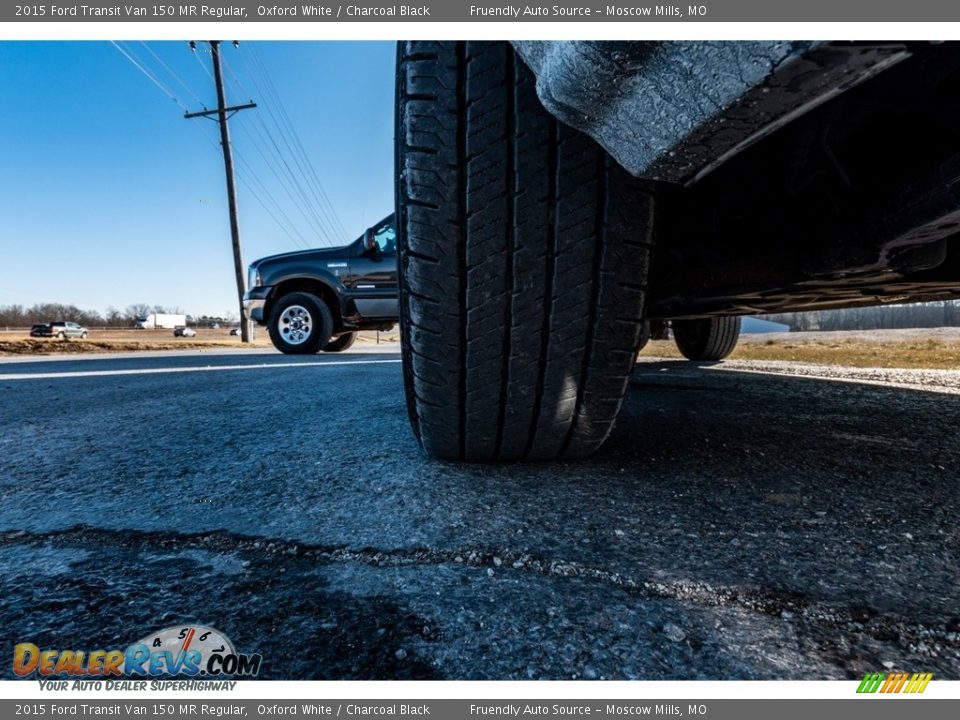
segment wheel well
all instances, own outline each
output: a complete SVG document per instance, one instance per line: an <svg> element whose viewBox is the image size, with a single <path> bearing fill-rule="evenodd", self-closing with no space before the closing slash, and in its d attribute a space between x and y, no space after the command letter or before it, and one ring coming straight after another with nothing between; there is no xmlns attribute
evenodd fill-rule
<svg viewBox="0 0 960 720"><path fill-rule="evenodd" d="M323 300L328 305L334 320L334 331L339 333L342 329L342 315L338 297L335 291L324 283L316 280L302 278L298 278L282 282L277 285L272 294L265 304L264 311L264 321L268 322L274 305L278 299L292 292L306 292L315 295Z"/></svg>

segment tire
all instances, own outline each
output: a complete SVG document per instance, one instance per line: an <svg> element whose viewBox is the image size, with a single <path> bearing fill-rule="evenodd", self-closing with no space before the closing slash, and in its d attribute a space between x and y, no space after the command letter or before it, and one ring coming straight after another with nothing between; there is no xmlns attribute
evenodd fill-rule
<svg viewBox="0 0 960 720"><path fill-rule="evenodd" d="M691 320L677 320L672 323L675 342L679 350L687 359L697 361L719 361L729 356L737 346L741 323L740 316L725 316Z"/></svg>
<svg viewBox="0 0 960 720"><path fill-rule="evenodd" d="M357 336L357 332L348 332L340 335L340 336L323 346L323 352L341 352L350 348L354 343Z"/></svg>
<svg viewBox="0 0 960 720"><path fill-rule="evenodd" d="M276 301L270 315L268 330L271 341L277 349L286 354L313 354L328 343L333 331L333 321L331 312L322 299L309 293L295 292L283 296Z"/></svg>
<svg viewBox="0 0 960 720"><path fill-rule="evenodd" d="M66 340L66 336L64 332L60 332L56 334L56 339L61 340Z"/></svg>
<svg viewBox="0 0 960 720"><path fill-rule="evenodd" d="M649 322L644 322L641 329L641 333L637 353L641 352L649 342L651 338L651 327Z"/></svg>
<svg viewBox="0 0 960 720"><path fill-rule="evenodd" d="M535 78L506 42L446 43L410 42L398 46L396 151L401 333L401 347L407 403L414 434L427 453L448 460L485 461L576 459L592 454L610 433L622 403L641 338L651 242L653 203L649 194L588 137L559 123L543 109L535 93Z"/></svg>
<svg viewBox="0 0 960 720"><path fill-rule="evenodd" d="M80 336L80 338L84 340L87 338L87 334L86 332L82 332Z"/></svg>

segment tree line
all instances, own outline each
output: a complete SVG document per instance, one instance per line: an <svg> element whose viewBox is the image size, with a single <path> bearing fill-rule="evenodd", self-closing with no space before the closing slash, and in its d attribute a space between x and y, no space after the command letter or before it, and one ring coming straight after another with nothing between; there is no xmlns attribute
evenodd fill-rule
<svg viewBox="0 0 960 720"><path fill-rule="evenodd" d="M936 301L936 302L854 308L846 309L813 311L764 315L764 319L789 325L792 331L829 331L920 328L960 326L960 301Z"/></svg>
<svg viewBox="0 0 960 720"><path fill-rule="evenodd" d="M74 321L86 327L131 327L137 319L155 313L187 314L179 308L140 303L129 305L123 311L110 306L103 312L81 309L73 305L56 303L41 303L28 307L14 304L0 307L0 327L26 327L36 324L54 321ZM205 315L197 318L187 317L188 322L202 324L209 322L231 323L235 318L229 317L209 317Z"/></svg>

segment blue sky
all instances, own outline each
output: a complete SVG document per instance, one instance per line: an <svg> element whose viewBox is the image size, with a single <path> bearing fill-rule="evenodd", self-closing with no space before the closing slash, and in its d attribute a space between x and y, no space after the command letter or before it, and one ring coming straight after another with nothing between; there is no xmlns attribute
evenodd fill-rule
<svg viewBox="0 0 960 720"><path fill-rule="evenodd" d="M237 313L222 156L214 120L183 118L183 109L108 42L0 42L0 245L5 273L0 288L0 305L62 302L97 311L137 303L178 307L193 315ZM350 241L392 209L394 43L356 42L244 42L237 48L223 44L229 105L255 100L260 107L240 112L230 122L239 175L254 189L238 182L239 214L245 264L263 255L332 243L333 221L320 210L319 192L304 159L308 158L331 204L335 208ZM192 55L186 42L122 43L189 110L216 106L208 51ZM282 222L286 233L257 200L258 196ZM286 117L306 151L301 156ZM277 200L288 222L267 195Z"/></svg>

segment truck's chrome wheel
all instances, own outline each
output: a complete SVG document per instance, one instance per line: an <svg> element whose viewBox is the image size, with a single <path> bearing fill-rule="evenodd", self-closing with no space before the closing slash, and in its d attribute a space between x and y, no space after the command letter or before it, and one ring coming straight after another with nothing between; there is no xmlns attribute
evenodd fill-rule
<svg viewBox="0 0 960 720"><path fill-rule="evenodd" d="M310 335L313 325L311 316L307 309L299 305L292 305L284 310L280 318L279 329L284 340L292 345L299 345L306 341Z"/></svg>

